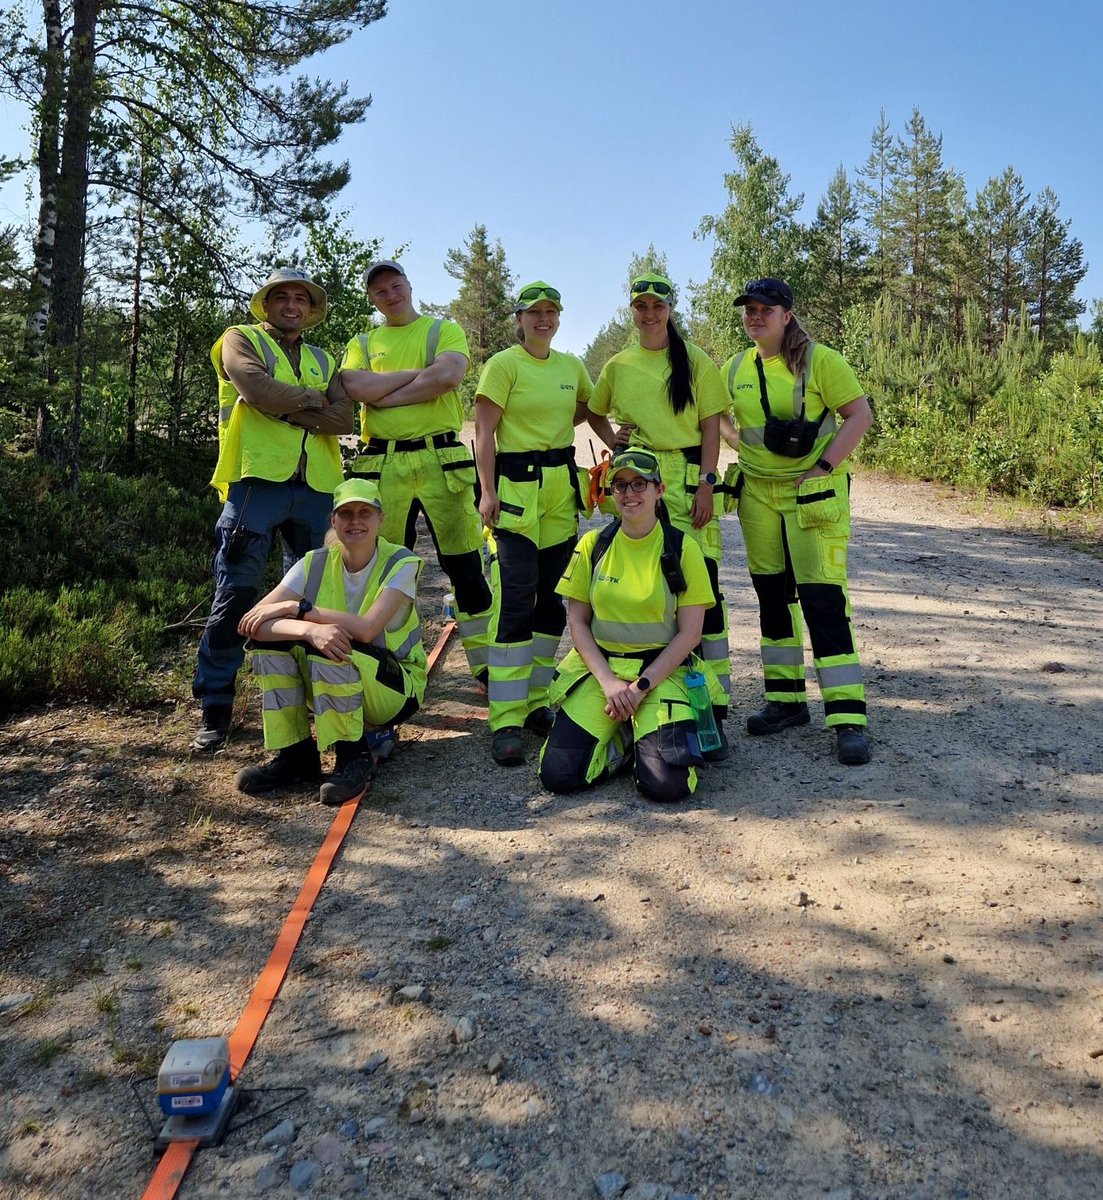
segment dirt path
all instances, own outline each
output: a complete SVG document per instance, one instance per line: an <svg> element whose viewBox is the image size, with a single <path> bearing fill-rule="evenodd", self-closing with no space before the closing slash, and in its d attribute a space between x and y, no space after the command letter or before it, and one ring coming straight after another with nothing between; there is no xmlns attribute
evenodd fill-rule
<svg viewBox="0 0 1103 1200"><path fill-rule="evenodd" d="M457 646L431 684L429 703L359 813L245 1075L247 1088L304 1085L306 1095L198 1156L181 1196L450 1197L741 1197L922 1200L1098 1197L1103 1186L1103 974L1101 828L1103 749L1103 563L1066 547L1002 528L923 487L861 478L856 484L853 601L869 682L876 759L864 769L838 767L819 722L776 739L746 739L740 719L759 697L754 611L736 525L726 521L735 695L731 761L709 769L693 802L669 810L643 803L622 780L578 798L549 797L528 768L505 772L491 764L478 696L462 678ZM140 1196L153 1161L127 1076L155 1068L172 1038L230 1032L332 815L309 796L237 797L229 784L235 769L260 755L257 696L248 694L231 747L213 760L189 757L190 709L131 715L65 710L37 713L0 731L5 790L0 845L0 1051L0 1196L34 1200ZM295 1139L282 1149L260 1139L287 1118ZM407 984L426 988L419 1001L394 1003Z"/></svg>

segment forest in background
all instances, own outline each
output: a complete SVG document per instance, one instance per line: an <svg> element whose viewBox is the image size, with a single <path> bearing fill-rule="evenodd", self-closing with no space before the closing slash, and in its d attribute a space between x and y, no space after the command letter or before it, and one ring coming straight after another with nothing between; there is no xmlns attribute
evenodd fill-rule
<svg viewBox="0 0 1103 1200"><path fill-rule="evenodd" d="M323 341L336 352L373 318L359 278L382 244L354 237L341 199L351 168L328 157L345 127L366 119L370 100L351 96L346 83L303 75L300 64L385 16L383 0L307 0L301 4L183 1L165 7L97 0L0 7L0 88L33 112L25 158L0 162L0 176L30 169L37 187L37 227L0 230L0 473L8 514L1 542L18 569L0 597L0 712L52 699L147 700L184 694L183 646L191 647L209 595L208 565L216 503L205 483L215 456L217 406L209 348L227 325L246 318L247 287L275 262L306 268L326 289L331 303ZM917 109L899 132L881 114L865 161L830 178L810 224L798 219L805 200L747 125L732 128L725 208L685 233L711 246L710 277L684 287L677 319L718 362L746 342L733 300L747 280L770 274L789 280L810 333L846 354L871 396L878 420L861 457L896 472L994 490L1050 507L1099 510L1103 480L1103 304L1094 302L1087 329L1076 290L1086 271L1082 248L1045 181L1024 181L1013 168L973 188L944 161L942 143ZM440 311L465 326L473 354L464 390L469 401L485 358L513 342L512 274L504 248L479 224L445 260L458 292ZM584 354L592 375L634 336L627 308L612 314ZM650 246L626 263L626 276L667 266L663 250Z"/></svg>

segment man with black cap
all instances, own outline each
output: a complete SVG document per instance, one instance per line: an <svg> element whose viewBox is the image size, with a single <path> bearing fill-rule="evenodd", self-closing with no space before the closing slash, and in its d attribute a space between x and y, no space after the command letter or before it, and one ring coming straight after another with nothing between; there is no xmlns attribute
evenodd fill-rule
<svg viewBox="0 0 1103 1200"><path fill-rule="evenodd" d="M328 528L333 490L343 479L338 435L353 432L355 406L343 389L333 355L303 341L303 333L326 319L327 293L301 271L279 267L251 298L250 312L258 324L233 326L224 332L210 352L219 383L219 458L211 481L224 505L216 530L215 595L200 645L192 692L203 704L203 720L192 746L199 750L215 750L225 742L231 721L236 675L244 659L244 642L237 625L259 596L273 536L280 532L286 568L310 550L321 546Z"/></svg>
<svg viewBox="0 0 1103 1200"><path fill-rule="evenodd" d="M411 287L403 267L394 260L379 260L367 268L363 279L368 296L385 321L348 342L340 373L350 396L361 402L361 452L349 472L378 483L386 513L381 533L384 538L414 549L418 513L423 513L437 552L438 562L450 581L455 598L457 625L473 677L486 683L493 598L482 571L482 523L474 502L475 461L458 436L464 413L458 389L468 366L469 353L465 333L455 322L420 315L413 304Z"/></svg>

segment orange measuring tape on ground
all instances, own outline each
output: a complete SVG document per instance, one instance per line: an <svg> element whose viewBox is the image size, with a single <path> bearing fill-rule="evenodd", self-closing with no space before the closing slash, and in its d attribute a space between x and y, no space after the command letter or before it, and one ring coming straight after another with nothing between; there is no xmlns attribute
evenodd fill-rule
<svg viewBox="0 0 1103 1200"><path fill-rule="evenodd" d="M346 802L337 812L271 952L230 1039L230 1070L231 1084L236 1081L256 1043L257 1038L285 979L304 927L358 809L361 797ZM142 1200L173 1200L198 1147L198 1141L193 1139L173 1143L167 1147L143 1194ZM428 672L432 672L442 656L455 629L455 623L448 621L428 658Z"/></svg>

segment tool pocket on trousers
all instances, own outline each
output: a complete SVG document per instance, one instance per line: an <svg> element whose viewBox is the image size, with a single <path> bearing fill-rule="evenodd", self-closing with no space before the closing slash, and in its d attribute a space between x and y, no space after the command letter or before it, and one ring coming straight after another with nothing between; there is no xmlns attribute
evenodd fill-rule
<svg viewBox="0 0 1103 1200"><path fill-rule="evenodd" d="M717 515L738 512L739 497L742 490L744 477L738 463L733 463L726 468L722 481L715 493L715 502Z"/></svg>
<svg viewBox="0 0 1103 1200"><path fill-rule="evenodd" d="M475 463L468 448L463 444L440 446L436 450L438 461L442 469L447 487L452 493L461 493L474 488L476 477Z"/></svg>
<svg viewBox="0 0 1103 1200"><path fill-rule="evenodd" d="M799 527L803 529L828 529L838 524L841 514L840 504L836 493L834 481L828 476L811 478L798 485L797 498L797 519Z"/></svg>
<svg viewBox="0 0 1103 1200"><path fill-rule="evenodd" d="M673 767L695 767L704 764L699 749L695 724L693 720L679 720L661 724L656 732L656 742L659 753L664 762Z"/></svg>
<svg viewBox="0 0 1103 1200"><path fill-rule="evenodd" d="M349 463L348 472L350 477L364 478L376 483L380 481L385 455L381 454L359 454Z"/></svg>

